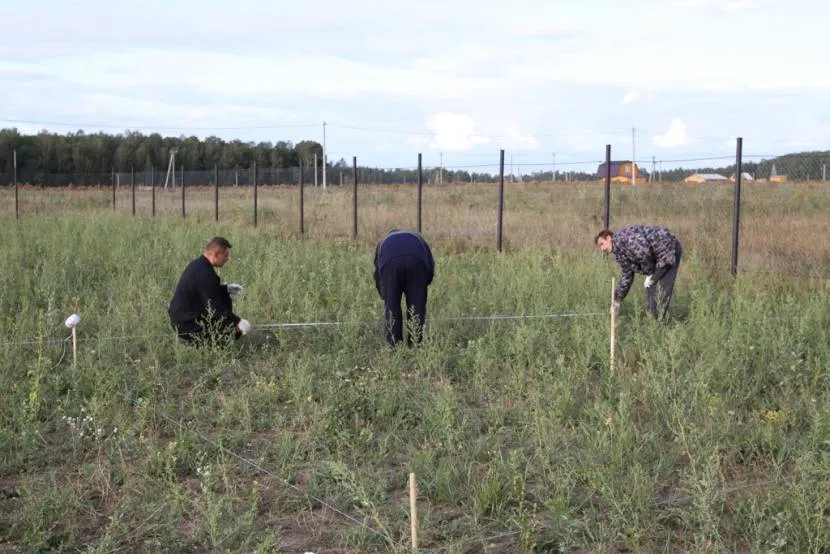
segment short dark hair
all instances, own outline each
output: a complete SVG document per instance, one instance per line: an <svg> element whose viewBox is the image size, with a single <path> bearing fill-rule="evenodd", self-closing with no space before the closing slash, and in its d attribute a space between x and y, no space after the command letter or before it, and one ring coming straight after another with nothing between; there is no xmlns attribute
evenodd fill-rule
<svg viewBox="0 0 830 554"><path fill-rule="evenodd" d="M595 244L602 238L613 237L614 234L611 230L607 229L603 229L596 235L595 240L594 239Z"/></svg>
<svg viewBox="0 0 830 554"><path fill-rule="evenodd" d="M224 237L216 236L209 241L205 247L205 252L228 249L232 248L231 243L226 239Z"/></svg>

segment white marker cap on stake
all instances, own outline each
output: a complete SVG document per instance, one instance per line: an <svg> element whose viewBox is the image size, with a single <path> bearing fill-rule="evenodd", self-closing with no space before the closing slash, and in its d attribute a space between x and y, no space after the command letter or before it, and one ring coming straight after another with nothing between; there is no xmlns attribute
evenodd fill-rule
<svg viewBox="0 0 830 554"><path fill-rule="evenodd" d="M67 318L65 322L65 326L68 328L74 328L79 324L80 320L80 318L78 314L73 313Z"/></svg>

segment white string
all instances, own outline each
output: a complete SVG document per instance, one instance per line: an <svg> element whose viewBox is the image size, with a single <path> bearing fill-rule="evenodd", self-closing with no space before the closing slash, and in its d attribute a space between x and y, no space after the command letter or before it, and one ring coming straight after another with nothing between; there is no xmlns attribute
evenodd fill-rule
<svg viewBox="0 0 830 554"><path fill-rule="evenodd" d="M606 315L606 312L564 312L560 313L537 314L495 315L461 316L451 317L428 318L426 323L435 322L476 321L490 320L492 321L501 320L517 320L524 319L557 318ZM303 322L259 324L251 326L255 329L294 328L358 325L373 325L380 324L381 320L371 321L353 321L349 322L337 321Z"/></svg>
<svg viewBox="0 0 830 554"><path fill-rule="evenodd" d="M563 313L481 315L428 318L426 322L489 321L562 318L604 316L607 312L561 312ZM252 330L328 327L381 325L381 319L371 321L331 321L268 323L253 325ZM168 334L79 337L77 342L104 341L126 341L136 339L175 338L176 334L172 332ZM44 339L38 340L0 343L0 347L44 344L64 342L68 339Z"/></svg>

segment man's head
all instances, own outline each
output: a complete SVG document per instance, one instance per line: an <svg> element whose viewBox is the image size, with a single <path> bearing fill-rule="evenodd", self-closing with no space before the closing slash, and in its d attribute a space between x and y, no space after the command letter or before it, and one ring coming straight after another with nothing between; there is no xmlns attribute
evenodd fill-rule
<svg viewBox="0 0 830 554"><path fill-rule="evenodd" d="M607 229L602 229L597 235L595 239L595 243L603 252L608 253L612 253L613 232Z"/></svg>
<svg viewBox="0 0 830 554"><path fill-rule="evenodd" d="M230 251L231 245L227 239L218 236L211 239L207 244L204 251L204 255L214 267L222 267L230 259Z"/></svg>

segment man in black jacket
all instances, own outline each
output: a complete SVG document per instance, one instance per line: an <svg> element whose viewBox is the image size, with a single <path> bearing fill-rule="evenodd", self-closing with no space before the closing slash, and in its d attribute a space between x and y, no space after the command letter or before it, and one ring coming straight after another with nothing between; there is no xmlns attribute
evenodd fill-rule
<svg viewBox="0 0 830 554"><path fill-rule="evenodd" d="M620 302L627 294L633 282L635 273L640 273L646 276L644 285L646 290L647 312L656 319L666 315L672 295L682 254L682 247L677 238L662 226L634 225L620 229L616 234L607 229L599 232L595 239L596 244L603 252L612 254L621 269L620 278L615 288L612 310L618 310Z"/></svg>
<svg viewBox="0 0 830 554"><path fill-rule="evenodd" d="M250 323L233 313L231 295L241 293L243 287L234 284L222 285L214 267L222 268L229 259L231 245L224 237L214 237L207 244L202 255L190 263L181 275L169 307L168 313L172 324L179 336L185 343L194 344L209 342L220 342L246 334L250 331Z"/></svg>
<svg viewBox="0 0 830 554"><path fill-rule="evenodd" d="M376 288L385 305L384 316L386 327L385 339L392 346L403 341L403 316L401 306L402 295L406 296L407 320L415 334L410 333L407 338L407 346L420 341L426 316L427 290L434 277L435 263L430 247L418 232L393 229L376 246L374 260L374 277Z"/></svg>

